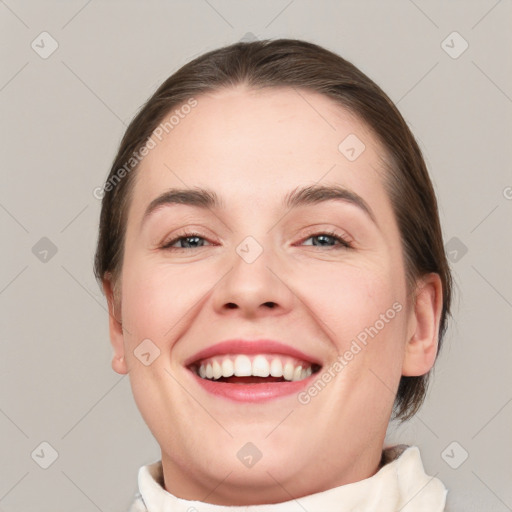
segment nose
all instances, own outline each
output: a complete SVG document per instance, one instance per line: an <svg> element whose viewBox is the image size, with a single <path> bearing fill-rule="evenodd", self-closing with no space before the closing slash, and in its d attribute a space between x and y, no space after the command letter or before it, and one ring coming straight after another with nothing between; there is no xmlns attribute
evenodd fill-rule
<svg viewBox="0 0 512 512"><path fill-rule="evenodd" d="M233 314L242 315L248 318L255 318L260 316L281 315L289 312L292 307L294 299L294 294L288 283L284 266L279 264L279 260L268 247L253 242L244 247L249 250L243 252L243 244L232 257L232 267L215 288L213 302L216 311L221 314ZM260 250L261 252L253 261L253 258Z"/></svg>

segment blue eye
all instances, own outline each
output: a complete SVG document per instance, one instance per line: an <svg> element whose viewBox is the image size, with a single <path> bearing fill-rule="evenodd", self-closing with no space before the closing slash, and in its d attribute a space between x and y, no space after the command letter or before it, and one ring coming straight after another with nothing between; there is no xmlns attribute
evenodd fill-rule
<svg viewBox="0 0 512 512"><path fill-rule="evenodd" d="M161 249L176 250L188 250L204 246L200 244L200 240L205 240L205 238L200 235L196 233L185 233L181 235L166 243ZM171 247L180 241L185 241L185 245L191 245L188 247Z"/></svg>
<svg viewBox="0 0 512 512"><path fill-rule="evenodd" d="M322 241L316 244L314 243L310 245L320 247L339 248L353 248L352 244L342 236L337 234L333 232L321 232L309 236L309 237L304 240L315 239ZM322 242L329 241L329 239L334 240L335 244L331 245L326 245L322 243ZM338 242L338 247L336 247L335 243Z"/></svg>

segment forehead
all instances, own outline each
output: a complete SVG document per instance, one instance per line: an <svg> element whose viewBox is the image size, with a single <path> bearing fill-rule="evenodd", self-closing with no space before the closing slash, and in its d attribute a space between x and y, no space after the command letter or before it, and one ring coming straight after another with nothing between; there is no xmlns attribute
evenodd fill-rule
<svg viewBox="0 0 512 512"><path fill-rule="evenodd" d="M370 203L386 202L380 175L383 171L380 156L383 152L379 142L368 127L354 115L328 97L315 92L289 88L248 89L245 85L196 96L197 105L173 119L174 123L153 139L157 143L141 163L136 177L130 215L142 216L145 207L167 188L202 187L215 190L221 199L229 198L228 205L234 208L281 201L283 196L299 185L319 183L339 184L355 191ZM177 107L166 115L163 122L176 112Z"/></svg>

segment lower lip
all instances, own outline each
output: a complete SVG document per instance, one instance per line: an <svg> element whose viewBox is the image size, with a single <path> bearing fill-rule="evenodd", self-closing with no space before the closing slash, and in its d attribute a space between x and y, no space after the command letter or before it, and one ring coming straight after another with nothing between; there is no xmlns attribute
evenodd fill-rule
<svg viewBox="0 0 512 512"><path fill-rule="evenodd" d="M218 382L200 378L193 372L189 370L192 375L201 386L208 392L214 395L239 402L258 402L265 401L299 393L305 387L310 384L313 378L317 374L313 374L307 378L299 381L276 382L270 383L234 384L222 382Z"/></svg>

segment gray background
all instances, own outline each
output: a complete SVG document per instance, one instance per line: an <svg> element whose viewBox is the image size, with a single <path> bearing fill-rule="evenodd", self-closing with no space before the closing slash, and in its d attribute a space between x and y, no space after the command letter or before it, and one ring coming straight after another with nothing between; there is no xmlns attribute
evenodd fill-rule
<svg viewBox="0 0 512 512"><path fill-rule="evenodd" d="M319 43L352 61L380 85L398 105L424 151L440 203L442 225L456 282L454 316L435 373L427 402L415 419L398 429L391 425L388 440L419 445L427 472L438 476L450 490L449 502L466 499L475 507L455 505L455 510L512 511L512 387L511 364L512 302L511 237L512 185L510 130L512 123L511 0L451 1L230 1L226 0L158 1L0 1L1 64L0 95L3 155L0 206L3 251L0 272L1 343L0 368L0 511L124 511L136 489L137 468L160 458L159 448L134 405L128 378L112 372L105 300L91 273L100 205L92 191L104 181L127 123L160 83L192 57L243 38L296 37ZM55 52L48 56L52 43L45 31L59 44ZM59 456L46 470L41 467L52 462L52 448Z"/></svg>

